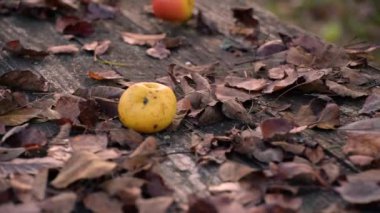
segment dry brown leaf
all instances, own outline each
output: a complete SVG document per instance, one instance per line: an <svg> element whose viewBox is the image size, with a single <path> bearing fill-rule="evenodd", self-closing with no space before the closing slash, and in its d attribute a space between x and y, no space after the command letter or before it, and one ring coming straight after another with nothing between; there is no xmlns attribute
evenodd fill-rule
<svg viewBox="0 0 380 213"><path fill-rule="evenodd" d="M4 85L13 88L17 88L17 89L33 91L42 92L48 92L49 90L50 85L48 81L40 74L37 72L29 70L13 70L5 73L0 76L0 85Z"/></svg>
<svg viewBox="0 0 380 213"><path fill-rule="evenodd" d="M153 208L155 213L166 213L168 209L174 201L174 198L172 197L167 197L161 196L163 197L159 197L147 199L139 199L136 201L136 205L139 211L139 213L148 213L152 212Z"/></svg>
<svg viewBox="0 0 380 213"><path fill-rule="evenodd" d="M350 131L346 133L347 137L347 141L345 145L343 147L343 151L345 154L352 155L365 155L377 158L376 157L380 154L380 132L370 131Z"/></svg>
<svg viewBox="0 0 380 213"><path fill-rule="evenodd" d="M298 155L302 154L305 150L305 146L301 144L294 144L284 141L275 141L270 143L273 145L282 148L284 151L292 153L296 155Z"/></svg>
<svg viewBox="0 0 380 213"><path fill-rule="evenodd" d="M355 165L359 167L363 167L368 166L376 159L374 157L363 155L352 155L348 156L348 159Z"/></svg>
<svg viewBox="0 0 380 213"><path fill-rule="evenodd" d="M338 95L344 97L358 98L361 97L369 95L366 92L358 91L351 89L343 85L337 83L333 81L327 80L326 81L326 85L330 90L334 92Z"/></svg>
<svg viewBox="0 0 380 213"><path fill-rule="evenodd" d="M158 42L162 40L166 37L166 34L161 34L149 35L126 32L124 32L120 35L122 35L123 41L129 44L134 45L147 45L152 46Z"/></svg>
<svg viewBox="0 0 380 213"><path fill-rule="evenodd" d="M300 208L302 204L302 200L301 198L291 197L286 196L282 194L279 194L269 193L265 195L265 203L270 205L271 204L281 206L282 208L289 209L294 211L298 211Z"/></svg>
<svg viewBox="0 0 380 213"><path fill-rule="evenodd" d="M256 170L252 168L243 164L231 161L227 161L221 165L218 171L219 176L222 180L223 181L227 182L228 181L238 181L239 179L253 171L255 171Z"/></svg>
<svg viewBox="0 0 380 213"><path fill-rule="evenodd" d="M47 49L47 51L53 54L74 54L79 52L79 48L75 45L71 44L66 45L52 46Z"/></svg>
<svg viewBox="0 0 380 213"><path fill-rule="evenodd" d="M300 182L313 182L318 181L322 184L324 184L324 182L320 177L316 170L314 170L314 168L309 165L304 163L290 162L282 162L284 163L276 164L278 165L271 163L270 166L270 176L274 175L275 176L280 178L292 180L296 180Z"/></svg>
<svg viewBox="0 0 380 213"><path fill-rule="evenodd" d="M50 157L44 157L44 158L22 159L15 159L11 161L5 162L0 162L0 177L5 177L9 175L14 173L25 174L37 174L40 170L44 169L57 168L62 166L62 162L54 159Z"/></svg>
<svg viewBox="0 0 380 213"><path fill-rule="evenodd" d="M108 139L106 135L97 135L84 134L69 138L69 143L72 148L74 152L82 151L86 151L94 153L101 151L106 149L108 144Z"/></svg>
<svg viewBox="0 0 380 213"><path fill-rule="evenodd" d="M95 213L102 213L109 212L122 213L122 203L117 200L110 197L105 193L103 192L95 192L97 193L92 193L88 195L84 198L83 202L87 209L88 209Z"/></svg>
<svg viewBox="0 0 380 213"><path fill-rule="evenodd" d="M266 57L272 55L276 53L281 52L287 49L287 48L282 41L278 39L279 40L274 40L268 41L261 45L256 51L256 55L259 57Z"/></svg>
<svg viewBox="0 0 380 213"><path fill-rule="evenodd" d="M125 146L129 147L130 149L134 149L138 147L144 140L144 137L139 133L131 129L121 128L117 129L112 129L109 133L110 140L113 142L115 142L124 147Z"/></svg>
<svg viewBox="0 0 380 213"><path fill-rule="evenodd" d="M366 99L364 104L360 110L359 113L364 114L370 114L376 112L380 110L380 94L378 93L374 93L369 96L368 95L367 99Z"/></svg>
<svg viewBox="0 0 380 213"><path fill-rule="evenodd" d="M298 47L290 47L288 51L287 50L286 61L290 64L291 64L302 67L309 67L312 65L314 58L314 56L303 49L304 48Z"/></svg>
<svg viewBox="0 0 380 213"><path fill-rule="evenodd" d="M157 150L157 141L155 137L151 136L149 136L128 156L131 158L138 156L149 155L154 154Z"/></svg>
<svg viewBox="0 0 380 213"><path fill-rule="evenodd" d="M112 80L123 79L124 77L117 72L113 70L107 70L103 71L89 71L88 74L89 77L95 80Z"/></svg>
<svg viewBox="0 0 380 213"><path fill-rule="evenodd" d="M321 146L317 146L316 148L309 148L307 147L305 151L305 155L312 163L316 164L320 162L325 156L324 152Z"/></svg>
<svg viewBox="0 0 380 213"><path fill-rule="evenodd" d="M77 196L75 193L71 192L63 192L53 197L51 197L47 199L40 203L41 210L42 208L44 212L52 212L69 213L73 211L75 207L75 203L77 202Z"/></svg>
<svg viewBox="0 0 380 213"><path fill-rule="evenodd" d="M227 117L231 119L237 120L242 122L246 124L253 124L252 117L242 104L235 100L231 99L224 102L223 101L222 110L223 114Z"/></svg>
<svg viewBox="0 0 380 213"><path fill-rule="evenodd" d="M97 156L90 152L83 151L79 152L74 152L72 156L66 163L58 175L51 183L54 187L59 188L64 188L76 181L82 179L89 179L99 177L111 172L116 166L116 163L106 161L102 160Z"/></svg>
<svg viewBox="0 0 380 213"><path fill-rule="evenodd" d="M295 83L299 77L297 71L293 68L289 67L284 70L286 74L286 76L285 78L281 80L277 80L273 82L268 84L267 86L262 92L266 94L272 93L279 90L283 89Z"/></svg>
<svg viewBox="0 0 380 213"><path fill-rule="evenodd" d="M146 182L147 181L138 178L127 176L119 176L121 177L116 177L102 184L102 188L109 194L112 196L117 195L119 195L123 193L122 191L127 188L140 189Z"/></svg>
<svg viewBox="0 0 380 213"><path fill-rule="evenodd" d="M282 66L272 68L268 70L268 76L270 79L279 80L284 78L286 74L285 73L285 69L289 68L289 66L284 65L280 65Z"/></svg>
<svg viewBox="0 0 380 213"><path fill-rule="evenodd" d="M236 100L240 102L244 102L250 100L252 100L258 94L250 94L244 91L238 89L232 88L227 87L223 85L216 85L214 89L214 92L217 99L222 102L225 102L229 100Z"/></svg>
<svg viewBox="0 0 380 213"><path fill-rule="evenodd" d="M338 127L340 124L340 109L338 105L334 103L328 103L322 111L322 112L319 113L317 123L317 127L321 129L335 129L337 125Z"/></svg>
<svg viewBox="0 0 380 213"><path fill-rule="evenodd" d="M31 202L31 203L16 204L12 203L6 203L1 205L0 208L0 212L12 212L33 213L39 213L42 211L40 206L36 203Z"/></svg>
<svg viewBox="0 0 380 213"><path fill-rule="evenodd" d="M320 171L321 177L325 177L324 178L327 182L331 184L335 182L339 177L341 174L340 168L337 164L330 162L332 163L327 163L322 165L320 169Z"/></svg>
<svg viewBox="0 0 380 213"><path fill-rule="evenodd" d="M369 181L363 181L357 180L355 181L343 182L340 186L335 189L342 197L343 199L352 204L366 204L380 201L380 187L377 182Z"/></svg>
<svg viewBox="0 0 380 213"><path fill-rule="evenodd" d="M169 57L171 53L172 52L168 49L166 47L163 43L159 42L158 42L155 44L150 48L146 50L146 54L154 58L160 59L161 60Z"/></svg>
<svg viewBox="0 0 380 213"><path fill-rule="evenodd" d="M271 119L267 119L261 122L260 127L262 134L263 138L266 139L271 138L277 135L284 135L289 133L294 127L294 126L292 123L285 119L279 118L269 118Z"/></svg>
<svg viewBox="0 0 380 213"><path fill-rule="evenodd" d="M362 181L363 182L380 182L380 170L378 169L372 169L365 171L355 174L353 174L347 175L347 180L350 182Z"/></svg>
<svg viewBox="0 0 380 213"><path fill-rule="evenodd" d="M8 161L16 158L26 151L26 149L22 147L16 148L12 148L0 147L0 161Z"/></svg>
<svg viewBox="0 0 380 213"><path fill-rule="evenodd" d="M105 54L108 50L111 44L111 41L109 40L102 40L104 41L100 41L96 48L94 50L94 57Z"/></svg>
<svg viewBox="0 0 380 213"><path fill-rule="evenodd" d="M267 84L267 81L264 79L245 78L244 78L233 76L227 76L224 81L225 81L227 86L233 87L246 90L249 91L259 91L263 89Z"/></svg>

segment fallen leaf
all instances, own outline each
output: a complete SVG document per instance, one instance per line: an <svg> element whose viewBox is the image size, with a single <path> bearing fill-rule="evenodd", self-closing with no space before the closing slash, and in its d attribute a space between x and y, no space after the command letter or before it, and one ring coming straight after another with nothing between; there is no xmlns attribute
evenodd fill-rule
<svg viewBox="0 0 380 213"><path fill-rule="evenodd" d="M58 99L55 106L55 110L60 114L62 119L67 119L73 123L71 124L78 125L82 124L91 127L95 126L95 124L98 119L98 112L96 104L93 100L87 100L83 98L77 96L71 95L58 95Z"/></svg>
<svg viewBox="0 0 380 213"><path fill-rule="evenodd" d="M256 51L256 55L259 57L266 57L272 55L276 53L281 52L287 49L287 48L282 41L283 40L270 40L272 41L268 41L258 47Z"/></svg>
<svg viewBox="0 0 380 213"><path fill-rule="evenodd" d="M271 172L270 176L274 176L288 180L292 180L299 181L296 183L307 182L312 182L317 181L323 184L324 184L323 180L319 177L319 175L314 168L309 165L304 163L290 162L281 162L283 163L275 164L271 163L269 166L270 168L270 172Z"/></svg>
<svg viewBox="0 0 380 213"><path fill-rule="evenodd" d="M155 197L157 198L143 199L139 199L136 201L136 205L139 210L140 213L150 213L153 208L155 212L158 213L166 213L169 208L174 201L174 198L172 197Z"/></svg>
<svg viewBox="0 0 380 213"><path fill-rule="evenodd" d="M231 99L224 102L223 101L222 110L223 114L227 117L231 119L238 120L246 124L253 124L252 118L250 114L247 111L242 104L236 101L236 100Z"/></svg>
<svg viewBox="0 0 380 213"><path fill-rule="evenodd" d="M35 59L41 60L45 58L49 53L44 51L40 51L26 48L23 46L19 40L13 40L5 43L5 45L3 48L3 50L5 50L9 52L11 54L15 56L20 57Z"/></svg>
<svg viewBox="0 0 380 213"><path fill-rule="evenodd" d="M223 85L216 85L214 89L214 93L217 99L222 102L225 102L229 100L236 100L240 102L244 102L250 100L251 100L258 95L252 94L250 94L244 91L238 89L232 88L227 87Z"/></svg>
<svg viewBox="0 0 380 213"><path fill-rule="evenodd" d="M170 50L166 48L164 44L160 42L157 42L150 48L146 50L147 55L152 56L150 57L156 58L161 60L163 59L168 58L171 53L171 51Z"/></svg>
<svg viewBox="0 0 380 213"><path fill-rule="evenodd" d="M156 152L157 150L157 141L155 137L151 136L149 136L128 156L131 158L132 158L136 156L146 155L150 155Z"/></svg>
<svg viewBox="0 0 380 213"><path fill-rule="evenodd" d="M347 175L347 180L350 182L355 182L359 181L366 182L380 182L380 170L378 169L369 169L371 170L364 171L359 173Z"/></svg>
<svg viewBox="0 0 380 213"><path fill-rule="evenodd" d="M216 194L216 193L229 192L236 192L240 190L241 190L241 188L238 182L227 182L217 185L209 186L208 189L210 192Z"/></svg>
<svg viewBox="0 0 380 213"><path fill-rule="evenodd" d="M289 66L284 65L280 65L282 66L272 68L268 70L268 77L271 79L278 80L282 79L286 76L285 69L289 69Z"/></svg>
<svg viewBox="0 0 380 213"><path fill-rule="evenodd" d="M267 81L264 79L245 78L244 78L233 76L227 76L225 79L226 85L228 86L246 90L249 91L259 91L264 88L267 84Z"/></svg>
<svg viewBox="0 0 380 213"><path fill-rule="evenodd" d="M337 125L338 127L340 124L340 109L338 105L334 103L328 103L322 111L318 116L317 123L317 127L321 129L335 129Z"/></svg>
<svg viewBox="0 0 380 213"><path fill-rule="evenodd" d="M219 176L222 180L223 181L227 182L228 181L238 181L239 179L253 171L255 171L255 169L243 164L231 161L227 161L220 166L218 172Z"/></svg>
<svg viewBox="0 0 380 213"><path fill-rule="evenodd" d="M307 52L307 51L300 47L290 47L286 54L286 62L300 67L311 67L314 59L314 57L312 54Z"/></svg>
<svg viewBox="0 0 380 213"><path fill-rule="evenodd" d="M109 173L116 167L115 163L102 160L94 154L90 152L84 151L74 152L71 158L67 161L62 169L58 175L51 183L54 187L59 188L64 188L74 182L78 180L85 179L89 179L99 177Z"/></svg>
<svg viewBox="0 0 380 213"><path fill-rule="evenodd" d="M105 193L103 192L95 192L97 193L92 193L88 195L84 198L83 202L87 209L88 209L95 213L113 212L118 213L122 213L122 203L117 200L110 197Z"/></svg>
<svg viewBox="0 0 380 213"><path fill-rule="evenodd" d="M277 148L269 148L263 149L265 148L261 148L259 149L255 149L253 153L252 154L253 157L259 161L264 163L277 162L282 162L284 158L284 154L282 150Z"/></svg>
<svg viewBox="0 0 380 213"><path fill-rule="evenodd" d="M273 141L275 142L271 142L271 144L277 147L279 147L283 150L287 152L292 153L296 155L301 155L305 150L305 146L301 144L295 144L284 141Z"/></svg>
<svg viewBox="0 0 380 213"><path fill-rule="evenodd" d="M291 197L286 196L282 194L269 193L265 195L265 203L271 205L271 204L280 206L281 207L285 209L289 209L294 211L298 211L301 207L302 203L302 199L301 198Z"/></svg>
<svg viewBox="0 0 380 213"><path fill-rule="evenodd" d="M36 72L28 70L12 70L1 75L0 78L0 84L3 85L13 88L24 90L34 91L41 92L48 92L49 90L49 84L45 78L43 76Z"/></svg>
<svg viewBox="0 0 380 213"><path fill-rule="evenodd" d="M326 81L326 86L332 91L338 95L344 97L358 98L361 97L369 95L365 92L353 90L343 85L337 83L333 81L327 80Z"/></svg>
<svg viewBox="0 0 380 213"><path fill-rule="evenodd" d="M121 128L119 129L112 129L109 134L110 140L117 143L122 146L126 146L133 150L137 148L144 140L144 137L139 133L131 129Z"/></svg>
<svg viewBox="0 0 380 213"><path fill-rule="evenodd" d="M102 40L104 41L100 41L97 47L95 48L94 53L94 57L105 54L108 50L111 44L111 41L109 40Z"/></svg>
<svg viewBox="0 0 380 213"><path fill-rule="evenodd" d="M327 182L331 184L333 183L340 177L341 173L340 168L337 164L333 163L326 163L321 166L320 171L321 177L323 177Z"/></svg>
<svg viewBox="0 0 380 213"><path fill-rule="evenodd" d="M93 34L95 30L94 30L93 26L90 22L84 21L79 20L79 21L70 24L65 27L63 31L64 34L68 34L81 37L87 37Z"/></svg>
<svg viewBox="0 0 380 213"><path fill-rule="evenodd" d="M32 203L24 203L20 204L8 203L2 204L0 207L0 212L16 212L33 213L40 213L41 211L41 207L36 203L30 202Z"/></svg>
<svg viewBox="0 0 380 213"><path fill-rule="evenodd" d="M26 149L22 147L16 148L10 148L0 147L0 161L7 161L12 160L16 158L22 154L26 151Z"/></svg>
<svg viewBox="0 0 380 213"><path fill-rule="evenodd" d="M159 34L151 35L139 34L127 32L124 32L120 35L122 35L123 41L129 44L134 45L147 45L152 47L153 46L158 42L163 40L166 36L166 34Z"/></svg>
<svg viewBox="0 0 380 213"><path fill-rule="evenodd" d="M95 80L108 80L123 79L123 76L121 75L117 72L113 70L106 70L104 71L89 71L88 74L89 77Z"/></svg>
<svg viewBox="0 0 380 213"><path fill-rule="evenodd" d="M74 152L83 151L87 151L93 153L95 153L106 149L108 144L108 139L106 135L97 135L84 134L69 138L69 143L72 148Z"/></svg>
<svg viewBox="0 0 380 213"><path fill-rule="evenodd" d="M47 49L48 52L52 54L74 54L79 52L79 48L75 45L71 44L66 45L52 46Z"/></svg>
<svg viewBox="0 0 380 213"><path fill-rule="evenodd" d="M370 166L368 165L372 164L375 159L374 157L363 155L351 155L349 156L348 157L348 158L350 161L351 162L356 166L361 167Z"/></svg>
<svg viewBox="0 0 380 213"><path fill-rule="evenodd" d="M125 90L118 87L109 86L105 86L99 85L100 86L96 86L87 88L81 88L74 92L74 95L84 98L89 99L95 98L96 97L110 99L119 99L121 95Z"/></svg>
<svg viewBox="0 0 380 213"><path fill-rule="evenodd" d="M375 182L371 181L367 182L357 180L355 181L344 182L338 187L334 189L341 195L344 200L352 204L366 204L374 202L378 202L380 199L380 186Z"/></svg>
<svg viewBox="0 0 380 213"><path fill-rule="evenodd" d="M361 114L370 114L376 112L380 110L380 94L376 93L374 93L372 94L366 98L364 105L362 107L359 112Z"/></svg>
<svg viewBox="0 0 380 213"><path fill-rule="evenodd" d="M277 80L273 82L268 84L267 86L262 92L265 94L273 93L274 92L285 88L291 85L296 82L299 76L298 75L297 71L293 68L288 68L284 70L286 74L286 76L285 78L281 80Z"/></svg>
<svg viewBox="0 0 380 213"><path fill-rule="evenodd" d="M361 120L351 123L339 128L339 130L344 132L351 131L378 131L380 128L380 118L370 118L372 119L367 119Z"/></svg>
<svg viewBox="0 0 380 213"><path fill-rule="evenodd" d="M207 106L203 111L198 118L198 120L197 125L201 126L205 126L220 122L224 119L224 117L219 106Z"/></svg>
<svg viewBox="0 0 380 213"><path fill-rule="evenodd" d="M20 108L22 109L17 109L10 112L6 114L0 116L0 123L6 126L15 126L23 124L28 121L34 118L36 118L40 116L42 111L41 109L27 108Z"/></svg>
<svg viewBox="0 0 380 213"><path fill-rule="evenodd" d="M307 147L305 151L305 155L312 163L316 164L323 160L325 156L324 152L321 146L317 146L316 148L309 148Z"/></svg>
<svg viewBox="0 0 380 213"><path fill-rule="evenodd" d="M374 157L376 158L380 152L380 132L376 131L372 131L371 130L367 131L349 131L345 133L347 137L347 141L345 145L343 147L343 152L348 155L364 155Z"/></svg>
<svg viewBox="0 0 380 213"><path fill-rule="evenodd" d="M44 146L48 143L48 140L46 134L41 130L35 127L27 127L15 133L10 136L5 140L4 139L4 144L6 144L11 147L23 147L27 150L39 149L40 148Z"/></svg>
<svg viewBox="0 0 380 213"><path fill-rule="evenodd" d="M294 128L294 125L290 122L288 120L280 118L270 118L272 119L267 119L261 122L260 127L262 134L263 138L266 139L272 138L277 135L284 135L290 133L288 132Z"/></svg>
<svg viewBox="0 0 380 213"><path fill-rule="evenodd" d="M73 211L74 211L75 205L77 201L77 197L78 198L76 194L72 192L63 192L59 194L49 198L40 203L40 205L39 205L44 212L52 212L69 213Z"/></svg>
<svg viewBox="0 0 380 213"><path fill-rule="evenodd" d="M138 178L127 176L119 176L121 177L116 177L110 180L109 180L103 184L102 183L102 188L104 188L104 190L112 196L116 195L120 195L121 192L122 194L123 189L129 188L133 188L140 189L146 182L147 181ZM136 197L135 197L136 199L138 198Z"/></svg>
<svg viewBox="0 0 380 213"><path fill-rule="evenodd" d="M22 159L15 159L11 161L5 162L0 162L0 177L5 177L11 174L17 173L22 174L37 174L40 170L44 169L57 168L62 166L62 162L56 160L50 157L44 157L44 158Z"/></svg>
<svg viewBox="0 0 380 213"><path fill-rule="evenodd" d="M164 179L158 174L152 171L142 171L135 175L135 176L142 179L146 180L146 184L142 187L143 193L152 198L156 197L165 196L170 196L173 194L173 190L169 188L168 187L165 183Z"/></svg>
<svg viewBox="0 0 380 213"><path fill-rule="evenodd" d="M191 197L188 212L191 213L230 213L228 212L241 213L246 212L246 211L241 204L226 196L220 195L222 196L218 196L202 198Z"/></svg>
<svg viewBox="0 0 380 213"><path fill-rule="evenodd" d="M14 96L14 93L10 93L12 92L8 89L0 89L0 115L4 114L13 110L20 106L24 106L28 103L17 103L20 102L22 101L18 101Z"/></svg>

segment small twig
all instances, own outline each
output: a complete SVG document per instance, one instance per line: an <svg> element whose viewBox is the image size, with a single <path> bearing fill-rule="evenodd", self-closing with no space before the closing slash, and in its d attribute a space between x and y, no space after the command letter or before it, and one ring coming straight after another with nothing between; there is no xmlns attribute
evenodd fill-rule
<svg viewBox="0 0 380 213"><path fill-rule="evenodd" d="M128 67L129 65L127 64L115 61L111 61L102 59L98 57L96 59L98 60L95 60L103 64L113 66L124 67Z"/></svg>

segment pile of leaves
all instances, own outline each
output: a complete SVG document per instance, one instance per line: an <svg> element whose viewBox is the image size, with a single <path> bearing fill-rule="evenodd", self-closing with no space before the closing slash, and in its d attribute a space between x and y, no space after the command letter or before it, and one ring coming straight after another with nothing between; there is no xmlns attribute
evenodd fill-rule
<svg viewBox="0 0 380 213"><path fill-rule="evenodd" d="M236 21L228 36L239 41L244 48L244 54L251 54L255 57L236 64L249 64L249 68L241 72L232 71L222 75L217 74L219 62L197 65L176 63L168 66L168 75L154 80L172 87L178 98L176 119L165 133L187 133L189 140L188 152L196 159L199 166L212 165L217 167L220 184L207 186L208 196L190 195L187 203L181 203L165 182L159 166L168 156L160 148L160 136L143 135L122 126L117 117L117 104L122 91L133 84L115 70L88 71L88 78L100 82L95 86L77 89L73 94L58 93L45 78L33 70L10 70L0 76L0 115L1 153L0 157L1 211L22 212L58 211L63 212L86 209L96 212L149 212L154 208L156 212L178 211L203 212L298 212L303 204L302 193L308 190L325 190L337 192L345 202L359 207L378 206L380 201L379 156L380 151L379 128L380 92L376 87L379 76L366 74L363 70L368 67L368 54L379 47L358 45L345 49L324 43L319 38L308 35L291 36L279 33L278 37L268 40L260 31L260 26L252 8L234 8L231 12ZM94 33L93 22L99 19L112 19L117 13L114 6L86 1L41 1L0 2L0 14L20 13L42 19L47 19L56 14L55 22L57 31L71 38L88 36ZM51 54L76 54L81 50L93 53L94 60L98 60L100 55L106 54L112 44L109 40L93 41L79 47L73 44L52 46L44 51L26 47L17 39L5 43L3 54L12 57L40 60ZM146 54L160 60L170 57L171 51L186 45L185 39L181 37L170 38L163 34L148 35L122 31L121 36L126 45L136 45L148 47ZM312 131L338 131L347 142L341 149L351 166L360 172L348 175L341 170L340 159L326 154L325 147L306 136ZM351 113L359 118L342 119L344 112L342 101L354 101L366 100L361 109ZM232 121L236 125L221 135L203 131L202 127ZM196 30L218 33L199 12L196 17L197 23ZM302 106L282 99L291 99L295 96L304 96L308 102ZM333 205L324 212L342 212L345 206ZM236 52L243 51L241 46L232 48ZM237 158L244 159L244 163L232 161ZM46 128L58 130L52 133Z"/></svg>

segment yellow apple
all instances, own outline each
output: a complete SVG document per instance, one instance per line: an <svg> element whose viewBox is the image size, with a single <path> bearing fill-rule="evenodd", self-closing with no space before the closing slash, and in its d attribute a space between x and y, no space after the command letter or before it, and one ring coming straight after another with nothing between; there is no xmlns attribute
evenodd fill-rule
<svg viewBox="0 0 380 213"><path fill-rule="evenodd" d="M119 117L124 126L142 133L151 133L158 132L168 127L172 122L176 113L176 97L172 89L165 85L153 82L141 82L132 85L123 93L119 101L118 108Z"/></svg>

